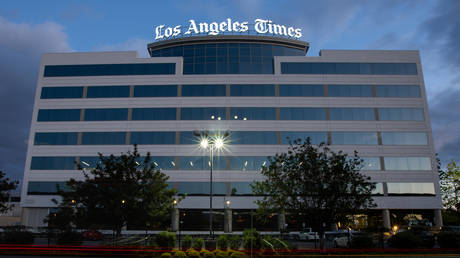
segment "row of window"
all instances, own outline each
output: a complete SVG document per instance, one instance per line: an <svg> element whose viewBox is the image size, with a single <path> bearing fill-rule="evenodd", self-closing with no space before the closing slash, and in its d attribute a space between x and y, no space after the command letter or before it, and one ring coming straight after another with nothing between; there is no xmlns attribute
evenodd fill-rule
<svg viewBox="0 0 460 258"><path fill-rule="evenodd" d="M388 97L419 98L421 95L419 85L328 85L279 85L279 94L276 95L276 85L230 85L229 96L277 96L288 97L292 96L297 97L322 97L326 96L333 97ZM135 97L179 97L177 85L135 85L133 95ZM130 97L130 86L87 86L86 98L126 98ZM182 85L180 96L187 97L220 96L227 96L226 91L226 85ZM72 86L70 87L43 87L41 93L41 99L80 98L84 97L84 86Z"/></svg>
<svg viewBox="0 0 460 258"><path fill-rule="evenodd" d="M427 171L432 169L431 162L429 157L383 157L383 169L380 157L361 157L364 161L363 170L388 170ZM208 156L182 156L178 157L170 156L154 156L150 161L158 168L164 170L207 170L210 166L210 161ZM267 165L267 157L255 156L217 156L213 158L213 169L218 170L256 171L261 169L261 167ZM32 157L30 169L33 170L75 170L77 157ZM78 157L79 163L82 168L94 168L100 162L99 157ZM140 159L140 164L143 162Z"/></svg>
<svg viewBox="0 0 460 258"><path fill-rule="evenodd" d="M131 120L145 121L146 120L226 120L227 112L229 116L229 120L277 120L277 111L279 110L279 120L351 120L374 121L378 120L383 121L424 121L424 108L316 108L292 107L284 107L278 108L272 107L237 107L233 108L219 107L192 108L184 107L178 113L176 108L132 108L132 113ZM111 108L107 109L84 109L83 114L81 109L39 109L37 122L76 121L124 121L128 120L130 109L126 108Z"/></svg>
<svg viewBox="0 0 460 258"><path fill-rule="evenodd" d="M386 194L389 196L408 196L427 195L431 196L436 194L434 184L427 182L407 183L389 182L387 183L376 183L376 188L373 193L373 195L381 195L385 194L383 185L386 184L387 189ZM240 195L244 196L248 196L253 194L251 186L252 182L213 182L213 194L222 196L229 195L236 196ZM170 182L170 187L174 187L178 190L178 194L182 195L195 196L208 195L210 188L209 182ZM66 190L67 187L65 182L43 182L33 181L28 183L28 195L52 195L57 193L57 189Z"/></svg>
<svg viewBox="0 0 460 258"><path fill-rule="evenodd" d="M175 74L175 63L132 63L130 64L95 64L73 65L46 65L44 71L44 77L58 77L81 76L118 76L141 75L171 75Z"/></svg>
<svg viewBox="0 0 460 258"><path fill-rule="evenodd" d="M281 62L281 73L284 74L344 74L367 75L417 75L417 65L414 63L364 63L334 62Z"/></svg>
<svg viewBox="0 0 460 258"><path fill-rule="evenodd" d="M280 138L278 142L278 132L272 131L233 131L227 140L229 144L289 144L289 141L299 139L304 140L309 138L313 144L326 143L337 145L375 145L379 144L377 132L329 132L309 132L279 132ZM81 133L81 145L112 145L135 144L141 145L150 144L197 144L201 140L194 136L193 131L178 132L180 141L176 142L176 132L130 132L128 142L127 132L85 132ZM381 145L428 145L427 134L423 132L381 132ZM35 145L77 145L79 136L77 132L50 132L48 133L35 133L34 142ZM328 139L330 134L330 141Z"/></svg>

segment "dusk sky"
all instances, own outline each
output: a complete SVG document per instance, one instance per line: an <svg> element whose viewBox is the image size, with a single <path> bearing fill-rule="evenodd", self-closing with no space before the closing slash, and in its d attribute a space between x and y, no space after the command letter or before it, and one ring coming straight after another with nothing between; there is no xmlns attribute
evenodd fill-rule
<svg viewBox="0 0 460 258"><path fill-rule="evenodd" d="M0 168L10 178L22 180L37 78L41 55L47 52L104 51L137 50L140 57L148 57L146 45L155 40L154 28L158 25L174 26L188 24L188 19L194 19L198 22L221 22L228 18L252 22L255 18L269 19L276 23L303 29L302 40L310 43L309 56L318 56L321 49L367 49L420 50L429 105L436 152L438 152L444 166L452 159L460 161L460 0L444 1L394 1L390 0L374 1L349 1L345 0L329 1L287 1L238 0L226 1L114 1L38 1L4 0L0 7Z"/></svg>

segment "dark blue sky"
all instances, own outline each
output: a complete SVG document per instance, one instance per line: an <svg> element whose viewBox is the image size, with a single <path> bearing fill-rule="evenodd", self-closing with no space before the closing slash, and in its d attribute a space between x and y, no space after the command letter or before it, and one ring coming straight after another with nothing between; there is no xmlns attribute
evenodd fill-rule
<svg viewBox="0 0 460 258"><path fill-rule="evenodd" d="M352 1L343 0L331 1L267 1L263 0L203 1L58 1L16 1L2 1L0 8L0 167L10 178L22 179L36 80L41 54L45 52L137 50L142 57L147 57L146 44L154 41L154 27L163 24L169 26L187 24L189 19L207 22L222 21L228 18L243 21L252 21L257 18L269 19L276 23L303 28L302 40L310 42L311 47L308 55L317 56L320 49L401 49L420 50L436 148L444 165L451 159L460 160L460 117L457 112L460 108L460 1L455 0L433 1L412 0Z"/></svg>

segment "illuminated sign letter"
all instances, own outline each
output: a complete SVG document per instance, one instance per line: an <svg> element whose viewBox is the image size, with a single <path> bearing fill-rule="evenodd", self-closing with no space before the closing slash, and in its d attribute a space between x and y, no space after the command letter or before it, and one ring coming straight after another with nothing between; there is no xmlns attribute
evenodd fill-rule
<svg viewBox="0 0 460 258"><path fill-rule="evenodd" d="M267 20L257 19L256 18L254 27L257 33L259 33L264 34L268 32L267 22L268 24L269 20Z"/></svg>

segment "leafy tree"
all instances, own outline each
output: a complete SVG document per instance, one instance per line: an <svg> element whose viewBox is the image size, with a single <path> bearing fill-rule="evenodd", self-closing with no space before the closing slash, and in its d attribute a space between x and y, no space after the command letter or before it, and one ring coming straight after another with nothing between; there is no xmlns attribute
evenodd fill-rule
<svg viewBox="0 0 460 258"><path fill-rule="evenodd" d="M4 179L5 175L1 170L0 173L0 214L9 211L12 207L13 206L9 206L8 202L9 198L9 191L14 190L16 189L19 183L18 181L12 181L11 182L9 178L5 178Z"/></svg>
<svg viewBox="0 0 460 258"><path fill-rule="evenodd" d="M443 200L443 204L446 209L455 210L460 211L460 168L455 161L452 160L447 166L446 170L441 169L439 158L438 160L438 168L440 180L440 186L442 194Z"/></svg>
<svg viewBox="0 0 460 258"><path fill-rule="evenodd" d="M122 228L129 222L134 222L138 225L143 225L145 229L158 226L168 218L173 205L173 200L177 190L168 188L168 177L155 167L155 163L151 159L150 152L145 158L141 158L136 145L134 151L118 156L111 155L106 157L99 153L99 161L95 168L88 170L84 169L78 164L84 176L83 182L71 178L67 183L67 188L59 191L62 199L58 207L58 212L54 218L50 217L48 221L59 223L65 228L69 222L63 218L70 218L70 223L78 227L94 229L103 228L110 228L119 236Z"/></svg>
<svg viewBox="0 0 460 258"><path fill-rule="evenodd" d="M325 230L325 225L331 225L340 221L344 223L347 219L347 215L356 213L363 209L375 207L371 194L375 187L375 183L369 181L371 178L360 173L363 161L358 157L356 152L350 157L340 151L336 153L332 151L324 144L313 146L308 137L304 142L297 140L293 141L286 153L277 154L273 157L269 157L270 166L262 167L261 173L265 176L265 180L253 183L252 187L255 194L264 197L257 202L259 217L275 212L292 212L303 215L305 220L310 222L314 230L319 232L321 237L321 248L324 248L323 234Z"/></svg>

